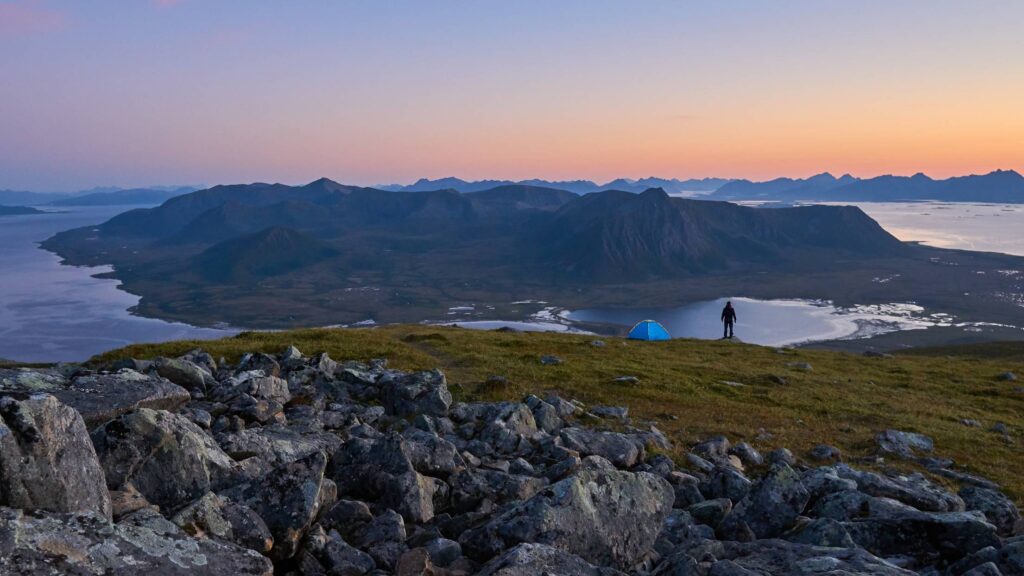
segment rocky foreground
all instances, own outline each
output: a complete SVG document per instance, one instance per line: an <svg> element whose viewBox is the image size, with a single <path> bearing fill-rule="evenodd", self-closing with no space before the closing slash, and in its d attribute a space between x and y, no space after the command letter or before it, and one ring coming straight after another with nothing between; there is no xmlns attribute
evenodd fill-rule
<svg viewBox="0 0 1024 576"><path fill-rule="evenodd" d="M935 454L927 436L890 430L877 435L879 458L913 460L962 487L955 494L920 474L880 474L847 466L836 449L823 445L799 459L783 448L763 456L749 445L714 437L689 448L682 467L665 455L673 446L651 423L632 422L625 408L590 406L555 396L512 402L455 404L440 371L410 373L387 369L385 362L337 363L323 354L308 358L293 347L279 357L251 353L233 367L198 350L178 359L127 360L95 372L78 366L0 371L0 574L283 574L584 575L729 576L773 574L972 575L1024 574L1024 525L1014 504L991 481L961 472Z"/></svg>

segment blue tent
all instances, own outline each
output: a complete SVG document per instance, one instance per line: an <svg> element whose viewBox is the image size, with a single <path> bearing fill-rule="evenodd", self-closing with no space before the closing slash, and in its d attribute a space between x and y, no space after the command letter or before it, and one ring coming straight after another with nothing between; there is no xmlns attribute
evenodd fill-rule
<svg viewBox="0 0 1024 576"><path fill-rule="evenodd" d="M654 341L663 340L669 340L670 336L667 330L659 323L653 320L644 320L639 322L632 328L628 334L629 339Z"/></svg>

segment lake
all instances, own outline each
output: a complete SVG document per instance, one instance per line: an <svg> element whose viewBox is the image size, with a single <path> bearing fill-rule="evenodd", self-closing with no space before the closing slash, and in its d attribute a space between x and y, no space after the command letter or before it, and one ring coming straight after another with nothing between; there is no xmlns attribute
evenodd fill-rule
<svg viewBox="0 0 1024 576"><path fill-rule="evenodd" d="M1024 204L983 204L936 202L867 202L863 203L832 203L858 206L893 235L904 241L917 241L934 247L996 252L1024 256Z"/></svg>
<svg viewBox="0 0 1024 576"><path fill-rule="evenodd" d="M723 326L720 320L720 314L727 301L732 301L737 313L735 337L745 342L769 346L783 346L818 341L847 338L862 338L889 332L951 325L952 319L943 314L929 314L922 308L913 304L893 304L837 308L828 302L801 300L764 300L737 297L698 302L671 308L614 309L587 309L568 312L561 317L572 322L608 324L630 327L640 320L653 319L662 324L673 338L715 339L723 337Z"/></svg>
<svg viewBox="0 0 1024 576"><path fill-rule="evenodd" d="M196 328L183 324L133 316L128 310L139 302L137 297L118 289L119 281L91 277L110 269L62 266L57 256L38 247L37 243L60 231L102 222L133 207L75 207L40 215L0 217L0 331L0 358L25 362L82 361L95 354L136 342L155 342L186 338L215 338L230 335L231 331Z"/></svg>

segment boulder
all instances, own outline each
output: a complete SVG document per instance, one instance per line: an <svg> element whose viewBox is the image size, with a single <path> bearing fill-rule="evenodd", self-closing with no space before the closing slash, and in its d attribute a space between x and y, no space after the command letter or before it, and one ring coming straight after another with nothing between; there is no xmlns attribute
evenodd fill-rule
<svg viewBox="0 0 1024 576"><path fill-rule="evenodd" d="M192 392L198 391L203 392L217 384L216 380L210 373L191 361L183 359L155 358L152 362L151 370L160 376Z"/></svg>
<svg viewBox="0 0 1024 576"><path fill-rule="evenodd" d="M442 417L447 415L452 399L444 374L438 370L419 372L410 374L394 373L386 375L380 382L381 390L381 400L388 414L402 417L423 414Z"/></svg>
<svg viewBox="0 0 1024 576"><path fill-rule="evenodd" d="M905 510L890 514L879 514L846 522L844 526L857 544L865 549L882 556L906 555L931 564L939 559L945 562L952 562L988 546L998 547L1000 543L995 527L988 523L981 512L924 512L912 510Z"/></svg>
<svg viewBox="0 0 1024 576"><path fill-rule="evenodd" d="M989 523L993 524L1003 536L1012 536L1021 519L1018 509L1010 499L998 491L969 485L961 489L958 494L965 504L966 509L981 511L985 516Z"/></svg>
<svg viewBox="0 0 1024 576"><path fill-rule="evenodd" d="M961 511L965 509L964 502L957 496L934 484L918 473L903 475L882 476L871 472L856 470L846 465L840 464L835 469L839 477L855 481L859 491L869 495L894 499L924 511Z"/></svg>
<svg viewBox="0 0 1024 576"><path fill-rule="evenodd" d="M933 451L934 445L933 440L924 434L889 429L876 435L875 440L881 453L890 454L903 458L910 459L915 458L918 453L929 453Z"/></svg>
<svg viewBox="0 0 1024 576"><path fill-rule="evenodd" d="M482 567L477 576L534 576L542 574L548 576L615 576L623 574L615 569L597 567L577 556L548 545L525 543L518 545L495 558Z"/></svg>
<svg viewBox="0 0 1024 576"><path fill-rule="evenodd" d="M142 510L115 524L96 514L73 514L43 513L29 516L18 510L0 508L0 573L24 576L55 576L63 574L85 575L164 576L219 576L225 574L241 576L273 576L271 561L254 551L214 540L188 536L172 523L151 510Z"/></svg>
<svg viewBox="0 0 1024 576"><path fill-rule="evenodd" d="M172 517L171 521L189 534L195 536L206 536L233 543L261 553L268 553L273 545L273 536L260 516L247 506L229 501L209 491L201 498L185 507Z"/></svg>
<svg viewBox="0 0 1024 576"><path fill-rule="evenodd" d="M430 521L434 514L433 498L435 490L434 481L418 473L412 462L408 445L399 434L390 434L380 439L354 438L342 445L332 458L328 475L337 483L340 495L350 495L361 500L374 501L383 506L398 511L407 521L419 523Z"/></svg>
<svg viewBox="0 0 1024 576"><path fill-rule="evenodd" d="M92 441L105 475L108 488L116 490L131 484L150 502L170 511L190 503L207 492L228 484L235 480L240 468L203 430L183 416L163 411L141 409L110 421L92 432Z"/></svg>
<svg viewBox="0 0 1024 576"><path fill-rule="evenodd" d="M126 413L145 408L174 411L190 399L189 391L161 377L143 374L131 369L123 369L111 374L80 374L69 380L56 370L27 369L0 370L0 392L47 393L54 395L59 400L79 412L90 430L103 423Z"/></svg>
<svg viewBox="0 0 1024 576"><path fill-rule="evenodd" d="M242 460L256 456L272 467L303 458L317 452L333 453L343 442L337 435L326 432L303 432L292 427L281 425L271 425L247 429L233 433L226 433L216 436L221 448L235 460Z"/></svg>
<svg viewBox="0 0 1024 576"><path fill-rule="evenodd" d="M601 431L576 427L562 429L559 434L565 447L578 452L581 456L596 455L605 458L620 468L630 468L642 461L645 455L645 450L643 445L633 438L625 434L615 432Z"/></svg>
<svg viewBox="0 0 1024 576"><path fill-rule="evenodd" d="M800 475L786 464L776 464L766 475L757 482L747 494L724 519L718 531L724 538L733 540L740 539L748 532L759 538L774 538L789 528L808 503L810 495L800 480Z"/></svg>
<svg viewBox="0 0 1024 576"><path fill-rule="evenodd" d="M322 453L318 452L303 459L277 467L263 477L231 487L220 494L230 500L249 507L263 520L273 537L273 546L269 555L276 560L290 559L297 551L300 540L315 519L322 507L332 504L336 496L333 484L328 487L324 477L328 458Z"/></svg>
<svg viewBox="0 0 1024 576"><path fill-rule="evenodd" d="M57 512L94 512L107 518L111 517L111 504L102 469L81 416L73 409L63 404L52 395L36 393L29 395L18 393L0 397L0 505L26 509L36 509Z"/></svg>
<svg viewBox="0 0 1024 576"><path fill-rule="evenodd" d="M900 568L862 549L855 548L845 549L813 546L774 539L766 539L752 542L706 541L669 558L653 572L657 576L680 575L699 575L700 571L686 572L672 571L672 563L681 564L687 556L692 561L697 558L711 558L713 563L708 575L730 575L739 576L769 574L788 575L823 574L849 576L914 576L914 572Z"/></svg>
<svg viewBox="0 0 1024 576"><path fill-rule="evenodd" d="M672 508L673 491L666 481L650 473L593 470L580 472L543 490L525 502L517 505L480 527L467 531L460 539L464 552L471 557L486 560L517 544L524 543L544 544L580 557L591 563L626 569L643 561L653 546L662 525Z"/></svg>

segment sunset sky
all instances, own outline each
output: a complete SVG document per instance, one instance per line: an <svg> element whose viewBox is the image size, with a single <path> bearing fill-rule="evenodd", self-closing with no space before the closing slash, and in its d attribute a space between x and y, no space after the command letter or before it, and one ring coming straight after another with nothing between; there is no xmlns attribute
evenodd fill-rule
<svg viewBox="0 0 1024 576"><path fill-rule="evenodd" d="M322 176L353 184L409 182L420 177L506 178L727 177L805 176L826 170L863 176L923 172L936 177L1024 167L1024 1L637 1L613 0L409 1L0 0L0 189L68 190L99 185L208 184L260 181L303 182Z"/></svg>

